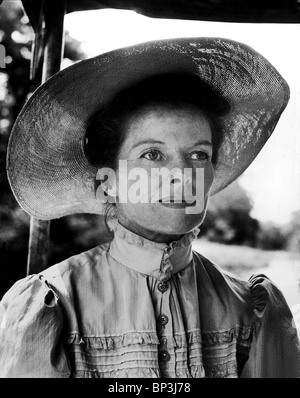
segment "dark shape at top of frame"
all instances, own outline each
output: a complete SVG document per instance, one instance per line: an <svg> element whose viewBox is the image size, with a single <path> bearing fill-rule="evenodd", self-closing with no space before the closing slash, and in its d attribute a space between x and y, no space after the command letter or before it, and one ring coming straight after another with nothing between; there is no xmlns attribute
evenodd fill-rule
<svg viewBox="0 0 300 398"><path fill-rule="evenodd" d="M300 23L300 0L23 0L22 2L33 26L34 24L33 18L38 12L42 3L48 1L53 4L55 1L66 2L66 13L78 11L109 8L133 10L137 12L150 17L194 20L213 21L255 23Z"/></svg>

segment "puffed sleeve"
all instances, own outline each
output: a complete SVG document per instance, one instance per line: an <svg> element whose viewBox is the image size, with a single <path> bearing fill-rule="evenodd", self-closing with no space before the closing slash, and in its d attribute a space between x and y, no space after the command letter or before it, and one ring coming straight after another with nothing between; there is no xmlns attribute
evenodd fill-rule
<svg viewBox="0 0 300 398"><path fill-rule="evenodd" d="M43 278L42 276L32 275L18 281L5 295L0 303L1 314L0 325L0 378L10 378L14 377L23 378L56 378L69 377L70 373L68 360L61 341L61 333L63 325L63 319L62 310L58 302L58 296Z"/></svg>
<svg viewBox="0 0 300 398"><path fill-rule="evenodd" d="M243 370L241 377L256 378L300 378L300 352L299 341L295 325L292 314L281 291L264 275L257 275L251 277L249 281L251 286L253 305L254 328L253 339L248 360Z"/></svg>

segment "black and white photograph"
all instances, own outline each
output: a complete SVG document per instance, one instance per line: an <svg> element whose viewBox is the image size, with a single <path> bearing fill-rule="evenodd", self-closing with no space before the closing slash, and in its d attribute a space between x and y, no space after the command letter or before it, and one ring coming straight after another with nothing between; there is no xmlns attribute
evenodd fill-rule
<svg viewBox="0 0 300 398"><path fill-rule="evenodd" d="M193 393L193 383L189 379L222 378L300 378L300 1L178 0L169 1L125 0L0 0L0 378L49 378L102 378L107 392L129 392L139 395L145 392ZM157 379L180 379L161 382Z"/></svg>

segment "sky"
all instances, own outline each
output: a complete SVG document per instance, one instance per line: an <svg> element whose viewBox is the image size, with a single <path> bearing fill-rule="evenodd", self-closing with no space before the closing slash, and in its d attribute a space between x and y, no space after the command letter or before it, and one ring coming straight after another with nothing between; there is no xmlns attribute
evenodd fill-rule
<svg viewBox="0 0 300 398"><path fill-rule="evenodd" d="M227 38L242 42L252 47L269 60L282 75L289 84L291 93L289 104L281 117L273 134L264 148L239 180L240 184L245 188L253 202L252 216L263 222L273 222L280 225L289 222L293 212L300 210L300 58L299 41L300 33L300 24L247 24L158 19L146 17L131 11L105 9L72 13L67 15L65 19L65 29L76 39L82 42L81 48L86 52L88 58L114 49L152 40L179 37L198 37L202 36ZM65 59L63 67L69 64Z"/></svg>

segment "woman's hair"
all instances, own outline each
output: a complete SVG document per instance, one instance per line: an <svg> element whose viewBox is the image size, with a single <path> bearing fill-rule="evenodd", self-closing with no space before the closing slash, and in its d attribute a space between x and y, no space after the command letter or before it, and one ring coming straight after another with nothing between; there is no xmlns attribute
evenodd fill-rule
<svg viewBox="0 0 300 398"><path fill-rule="evenodd" d="M88 121L85 142L85 154L90 164L96 168L108 167L116 171L119 152L126 137L126 132L128 124L133 116L139 114L148 107L157 106L162 106L168 109L174 109L197 108L208 117L212 131L213 154L212 163L215 165L217 161L218 151L223 139L219 118L229 112L229 104L225 99L216 93L205 83L200 80L197 76L184 73L170 73L149 77L128 88L124 89L115 96L108 106L95 112Z"/></svg>

